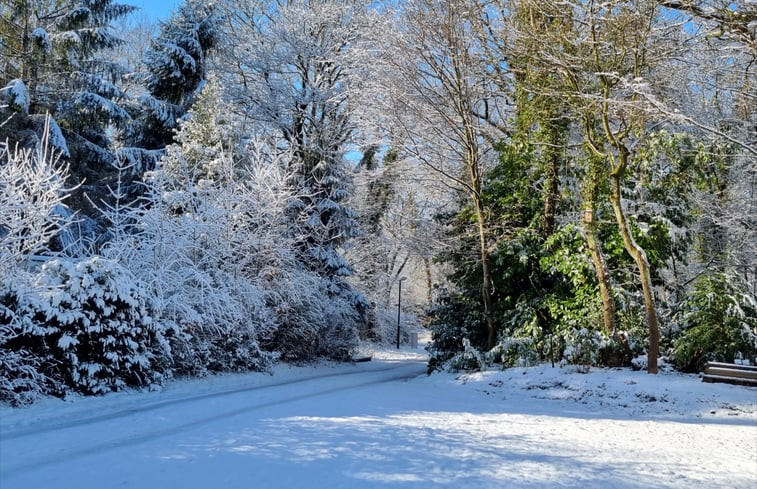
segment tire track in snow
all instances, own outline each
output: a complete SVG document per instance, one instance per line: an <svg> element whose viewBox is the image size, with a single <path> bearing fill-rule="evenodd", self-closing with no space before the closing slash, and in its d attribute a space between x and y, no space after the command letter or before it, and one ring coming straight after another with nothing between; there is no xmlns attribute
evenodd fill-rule
<svg viewBox="0 0 757 489"><path fill-rule="evenodd" d="M6 441L66 429L107 421L156 410L171 406L201 401L244 393L270 389L298 384L306 383L315 380L323 380L333 378L341 378L381 372L387 372L408 365L406 363L379 368L362 370L350 372L341 372L317 375L267 384L229 389L191 396L186 396L123 409L117 409L109 413L55 422L48 424L42 423L38 426L2 432L1 441Z"/></svg>
<svg viewBox="0 0 757 489"><path fill-rule="evenodd" d="M26 457L22 463L6 465L2 471L2 479L9 479L40 467L58 464L111 450L132 446L169 436L220 420L271 407L304 400L334 393L398 381L407 381L426 373L426 364L422 362L412 362L386 368L342 374L331 374L283 382L279 384L237 389L172 400L101 416L96 416L62 426L37 430L37 434L76 428L160 409L178 404L202 401L266 389L274 390L283 387L331 378L342 379L349 376L349 382L323 389L317 389L301 394L284 393L281 397L220 411L216 405L214 414L205 416L157 430L153 429L127 436L116 437L76 449L45 447L52 452L38 457ZM35 433L17 433L15 439L30 436ZM7 444L8 439L3 435L0 445ZM14 447L6 446L1 452L5 452ZM395 370L399 372L385 375Z"/></svg>

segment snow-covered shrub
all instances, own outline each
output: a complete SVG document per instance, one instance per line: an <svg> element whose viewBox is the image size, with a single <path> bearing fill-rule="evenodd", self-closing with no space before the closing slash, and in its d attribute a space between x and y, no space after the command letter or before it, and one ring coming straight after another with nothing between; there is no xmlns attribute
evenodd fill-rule
<svg viewBox="0 0 757 489"><path fill-rule="evenodd" d="M117 264L97 257L79 261L65 260L51 260L43 266L33 286L26 290L15 288L6 291L5 300L13 303L16 318L8 326L11 330L0 346L18 352L29 351L39 359L41 371L56 383L86 394L98 394L121 389L128 386L147 386L162 381L169 372L167 343L160 325L154 321L147 311L144 293L130 274Z"/></svg>
<svg viewBox="0 0 757 489"><path fill-rule="evenodd" d="M317 355L338 360L348 360L359 343L358 324L363 318L355 306L355 302L345 295L326 296L326 321L321 327L319 333L319 347Z"/></svg>
<svg viewBox="0 0 757 489"><path fill-rule="evenodd" d="M606 343L606 339L599 331L582 328L569 331L565 334L564 339L566 345L563 354L563 362L572 365L576 365L584 367L589 367L598 364L600 357L600 349L604 347Z"/></svg>
<svg viewBox="0 0 757 489"><path fill-rule="evenodd" d="M35 313L26 307L38 292L34 284L35 255L48 254L51 241L71 222L71 215L65 213L62 203L67 195L65 184L68 174L67 166L59 162L58 156L50 143L52 121L48 117L40 140L34 149L12 149L5 145L0 145L0 401L16 404L26 404L41 394L62 393L62 387L50 370L55 364L45 343L40 349L37 336L45 336L46 329L33 321Z"/></svg>
<svg viewBox="0 0 757 489"><path fill-rule="evenodd" d="M358 343L357 324L359 317L350 303L338 296L332 297L323 291L328 284L319 276L311 272L294 268L292 262L287 269L279 270L266 287L267 304L271 307L275 320L275 329L265 339L265 349L277 352L284 361L305 361L320 357L343 360L349 358Z"/></svg>
<svg viewBox="0 0 757 489"><path fill-rule="evenodd" d="M200 375L212 371L267 368L267 357L258 347L258 336L275 327L270 309L266 303L265 279L261 278L287 254L286 245L276 224L275 214L279 209L276 199L283 186L274 169L264 170L271 161L252 153L243 170L219 145L212 151L200 151L196 146L200 143L188 137L198 131L195 119L190 119L177 137L181 144L169 148L158 169L146 175L142 206L124 206L117 202L104 211L111 224L112 240L103 247L103 253L131 270L147 288L152 315L168 327L175 369L178 374Z"/></svg>
<svg viewBox="0 0 757 489"><path fill-rule="evenodd" d="M485 369L488 364L484 355L471 345L468 338L462 339L463 345L463 351L456 354L447 362L447 368L450 372L471 371L477 371Z"/></svg>
<svg viewBox="0 0 757 489"><path fill-rule="evenodd" d="M265 370L269 367L270 357L261 351L255 329L240 326L230 327L222 334L217 331L209 332L203 328L183 322L182 326L172 325L167 329L166 336L171 347L171 359L174 374L184 376L203 376L211 372Z"/></svg>
<svg viewBox="0 0 757 489"><path fill-rule="evenodd" d="M32 402L41 395L60 390L53 380L43 373L43 358L28 349L18 345L14 345L27 331L31 330L30 318L21 313L19 298L28 296L27 287L25 283L26 276L15 278L6 277L0 286L0 401L14 405L24 405Z"/></svg>
<svg viewBox="0 0 757 489"><path fill-rule="evenodd" d="M467 297L444 290L438 297L433 308L429 311L430 321L429 326L432 336L432 341L427 348L429 352L428 371L432 372L436 370L444 369L449 360L464 350L464 340L468 339L474 331L480 331L484 320L483 315L474 301Z"/></svg>
<svg viewBox="0 0 757 489"><path fill-rule="evenodd" d="M11 350L0 347L0 402L7 403L13 406L17 406L29 404L48 391L49 380L40 371L40 359L30 352L25 350Z"/></svg>
<svg viewBox="0 0 757 489"><path fill-rule="evenodd" d="M565 346L562 355L562 364L577 365L586 368L592 366L615 367L623 365L630 365L633 355L641 353L641 349L634 345L629 345L629 340L625 332L618 332L612 339L601 331L586 328L566 330L563 334L563 339Z"/></svg>
<svg viewBox="0 0 757 489"><path fill-rule="evenodd" d="M496 352L500 356L503 368L533 366L538 364L540 360L536 345L532 338L522 337L506 337L501 340L496 348Z"/></svg>
<svg viewBox="0 0 757 489"><path fill-rule="evenodd" d="M150 309L157 320L175 326L169 336L176 352L175 362L178 373L197 374L209 370L234 370L265 367L257 345L257 330L265 318L262 289L246 275L247 259L238 247L245 244L243 215L247 210L240 199L226 186L208 181L195 182L188 180L178 185L159 171L150 176L144 207L121 209L126 217L111 216L111 221L121 223L122 229L113 229L114 239L102 250L106 255L120 262L144 283L148 292Z"/></svg>
<svg viewBox="0 0 757 489"><path fill-rule="evenodd" d="M738 274L714 273L700 276L694 283L693 292L683 305L678 318L685 332L675 341L673 351L673 360L676 367L680 370L688 372L700 372L707 361L719 361L732 362L738 357L754 358L757 353L757 302L750 292L750 287Z"/></svg>

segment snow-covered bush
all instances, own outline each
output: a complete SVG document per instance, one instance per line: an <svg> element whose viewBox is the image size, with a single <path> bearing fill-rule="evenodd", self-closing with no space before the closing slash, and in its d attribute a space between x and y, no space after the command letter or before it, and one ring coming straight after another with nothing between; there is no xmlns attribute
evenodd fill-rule
<svg viewBox="0 0 757 489"><path fill-rule="evenodd" d="M267 369L267 356L260 351L257 339L276 327L266 300L266 286L263 276L285 260L287 246L276 220L280 217L283 203L278 200L284 189L284 177L278 174L276 160L256 145L235 160L224 148L225 134L219 131L203 134L198 111L193 111L177 136L178 144L170 147L156 171L146 174L143 198L139 205L122 206L119 199L104 212L111 223L111 240L102 250L105 255L120 262L144 283L148 291L152 315L168 327L175 369L178 374L202 375L208 371Z"/></svg>
<svg viewBox="0 0 757 489"><path fill-rule="evenodd" d="M319 346L317 355L338 360L348 360L359 343L358 325L364 318L355 306L355 300L350 300L349 292L343 295L326 296L326 309L325 324L321 325L319 332Z"/></svg>
<svg viewBox="0 0 757 489"><path fill-rule="evenodd" d="M538 364L540 360L539 355L534 340L526 337L506 337L501 340L496 348L498 355L500 356L503 368L533 366Z"/></svg>
<svg viewBox="0 0 757 489"><path fill-rule="evenodd" d="M51 141L53 120L47 118L41 139L35 148L21 149L0 145L0 401L16 404L23 404L33 401L39 394L62 393L62 388L49 366L54 365L47 347L35 349L36 339L28 345L29 338L45 334L46 329L32 321L34 313L25 307L38 291L34 285L36 264L33 255L49 253L49 244L71 221L71 214L66 214L62 203L67 195L65 184L68 174L68 167L61 163Z"/></svg>
<svg viewBox="0 0 757 489"><path fill-rule="evenodd" d="M484 355L471 345L468 338L463 338L463 350L452 357L447 364L447 369L452 372L469 371L477 371L485 369L488 364L487 360Z"/></svg>
<svg viewBox="0 0 757 489"><path fill-rule="evenodd" d="M43 265L31 287L9 287L3 292L3 301L12 314L4 320L5 334L1 340L0 347L24 355L28 352L35 357L29 366L51 379L52 394L61 394L63 386L85 394L98 394L121 389L128 386L147 386L161 382L169 371L169 351L162 329L148 313L144 293L130 274L117 264L98 258L80 260L52 260Z"/></svg>
<svg viewBox="0 0 757 489"><path fill-rule="evenodd" d="M754 358L757 353L757 302L748 285L738 273L713 273L700 276L695 282L692 294L684 303L679 314L679 320L684 329L683 334L675 341L673 351L673 362L678 369L688 372L700 372L707 361L718 361L733 362L736 357Z"/></svg>
<svg viewBox="0 0 757 489"><path fill-rule="evenodd" d="M458 354L464 351L464 341L469 340L473 331L480 331L480 326L484 320L483 315L475 302L469 298L446 290L440 293L433 308L429 311L430 321L429 328L432 335L432 341L427 348L429 352L429 361L428 368L429 372L445 369L448 361Z"/></svg>
<svg viewBox="0 0 757 489"><path fill-rule="evenodd" d="M347 301L338 296L332 297L323 292L329 283L314 273L295 268L296 260L287 269L279 270L266 287L267 304L272 310L275 321L275 328L270 335L265 338L265 349L277 352L284 361L305 361L320 357L342 360L349 358L358 344L357 323L359 318L353 306Z"/></svg>
<svg viewBox="0 0 757 489"><path fill-rule="evenodd" d="M587 369L591 366L615 367L623 365L631 365L632 356L641 354L640 345L632 344L626 332L619 332L613 337L609 337L601 331L585 328L567 330L563 334L564 349L562 355L562 363L581 366Z"/></svg>
<svg viewBox="0 0 757 489"><path fill-rule="evenodd" d="M27 350L11 350L0 347L0 402L8 403L13 406L17 406L29 404L48 391L49 379L40 372L40 359ZM0 336L6 337L7 332L0 332Z"/></svg>
<svg viewBox="0 0 757 489"><path fill-rule="evenodd" d="M599 351L606 343L606 339L599 331L582 328L572 330L567 332L564 337L566 346L563 352L563 362L572 365L576 365L588 368L589 367L598 364L600 357Z"/></svg>
<svg viewBox="0 0 757 489"><path fill-rule="evenodd" d="M28 296L25 276L15 278L5 276L0 284L0 401L14 405L22 405L31 403L41 395L57 390L54 381L42 372L42 360L38 355L27 348L13 343L23 343L19 340L25 333L24 323L29 321L20 311L18 298Z"/></svg>
<svg viewBox="0 0 757 489"><path fill-rule="evenodd" d="M263 367L264 362L257 347L257 330L265 318L262 289L245 274L248 260L238 247L247 244L243 235L244 215L248 210L229 186L211 181L194 182L191 178L178 183L159 171L149 176L144 206L120 209L122 217L111 213L111 221L121 224L112 230L114 238L103 250L106 255L120 262L144 283L150 299L150 310L158 320L172 326L173 333L169 335L174 347L177 373L200 374L207 370L235 370Z"/></svg>

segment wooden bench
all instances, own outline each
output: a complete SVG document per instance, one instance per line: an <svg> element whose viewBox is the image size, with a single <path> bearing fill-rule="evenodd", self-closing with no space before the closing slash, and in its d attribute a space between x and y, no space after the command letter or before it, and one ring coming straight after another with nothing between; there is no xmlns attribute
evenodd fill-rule
<svg viewBox="0 0 757 489"><path fill-rule="evenodd" d="M709 383L720 382L753 387L757 387L757 366L743 365L715 362L707 362L702 380Z"/></svg>

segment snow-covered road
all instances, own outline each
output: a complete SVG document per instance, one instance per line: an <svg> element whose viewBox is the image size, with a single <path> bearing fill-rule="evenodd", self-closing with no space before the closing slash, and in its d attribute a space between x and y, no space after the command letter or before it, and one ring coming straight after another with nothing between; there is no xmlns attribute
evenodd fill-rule
<svg viewBox="0 0 757 489"><path fill-rule="evenodd" d="M270 379L262 385L240 386L220 386L217 390L200 394L180 393L167 399L141 402L130 399L123 403L105 407L105 412L76 411L63 418L48 415L30 425L19 424L16 428L10 427L0 434L0 485L3 489L14 479L36 474L49 466L64 466L84 457L108 457L108 452L138 445L161 443L159 439L199 430L202 426L236 417L250 417L255 411L267 411L279 406L389 382L402 382L425 373L425 363L417 361L410 362L360 365L332 372L317 370L310 375L280 380Z"/></svg>
<svg viewBox="0 0 757 489"><path fill-rule="evenodd" d="M599 370L586 374L544 367L458 376L444 374L425 376L421 357L380 358L369 363L302 369L279 368L275 375L236 375L171 383L162 392L121 394L63 402L52 399L24 410L0 409L0 489L189 488L499 488L752 488L757 481L757 390L723 385L703 385L696 377L671 374L649 376L640 372Z"/></svg>

